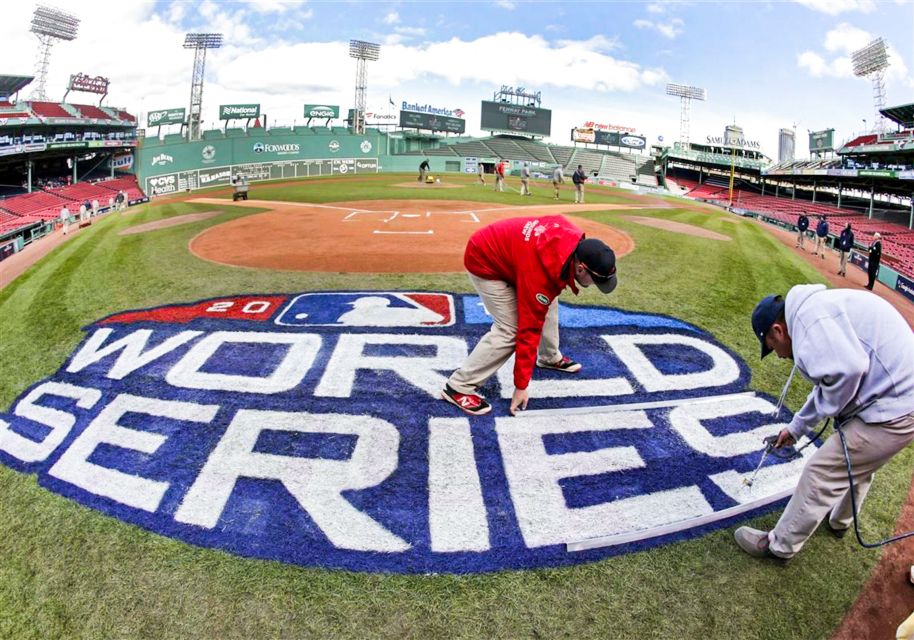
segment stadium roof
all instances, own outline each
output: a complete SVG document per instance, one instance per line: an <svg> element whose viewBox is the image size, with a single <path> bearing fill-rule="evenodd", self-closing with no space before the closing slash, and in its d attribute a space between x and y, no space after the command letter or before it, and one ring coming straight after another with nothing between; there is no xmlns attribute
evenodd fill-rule
<svg viewBox="0 0 914 640"><path fill-rule="evenodd" d="M8 97L15 94L30 83L34 78L34 76L4 76L0 76L0 97Z"/></svg>
<svg viewBox="0 0 914 640"><path fill-rule="evenodd" d="M887 108L880 110L880 113L905 128L909 128L914 127L914 103L910 104Z"/></svg>

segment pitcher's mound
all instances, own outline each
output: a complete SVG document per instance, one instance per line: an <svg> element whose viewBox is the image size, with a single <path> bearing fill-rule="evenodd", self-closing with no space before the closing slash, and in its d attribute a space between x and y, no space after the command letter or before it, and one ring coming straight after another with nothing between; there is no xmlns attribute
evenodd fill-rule
<svg viewBox="0 0 914 640"><path fill-rule="evenodd" d="M441 182L439 183L421 183L416 181L414 182L407 182L394 184L395 187L408 188L437 189L435 188L462 188L464 185L446 183Z"/></svg>

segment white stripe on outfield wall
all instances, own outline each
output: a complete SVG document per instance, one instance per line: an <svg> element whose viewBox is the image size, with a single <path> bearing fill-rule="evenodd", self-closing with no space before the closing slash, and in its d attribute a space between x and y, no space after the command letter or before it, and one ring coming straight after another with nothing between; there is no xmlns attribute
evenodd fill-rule
<svg viewBox="0 0 914 640"><path fill-rule="evenodd" d="M420 231L390 231L374 230L373 233L376 234L398 234L402 235L406 234L421 235L434 235L434 230Z"/></svg>
<svg viewBox="0 0 914 640"><path fill-rule="evenodd" d="M708 403L725 401L742 397L755 396L754 391L707 397L677 399L625 404L601 405L578 407L559 408L519 411L515 417L535 417L579 414L606 413L624 411L632 411Z"/></svg>
<svg viewBox="0 0 914 640"><path fill-rule="evenodd" d="M601 548L645 540L675 533L709 524L747 512L777 501L792 495L794 489L790 489L750 502L719 511L648 530L602 537L566 543L566 552L575 552Z"/></svg>

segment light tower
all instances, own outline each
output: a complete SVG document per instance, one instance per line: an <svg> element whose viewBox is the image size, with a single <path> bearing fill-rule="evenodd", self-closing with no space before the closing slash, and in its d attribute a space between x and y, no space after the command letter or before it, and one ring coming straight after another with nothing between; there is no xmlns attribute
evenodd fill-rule
<svg viewBox="0 0 914 640"><path fill-rule="evenodd" d="M188 120L188 141L199 140L201 136L200 123L201 116L206 50L212 48L220 48L222 44L223 33L188 33L183 45L184 49L195 49L190 105Z"/></svg>
<svg viewBox="0 0 914 640"><path fill-rule="evenodd" d="M38 37L39 47L35 74L38 79L30 98L41 100L48 100L46 85L51 47L58 40L73 41L76 37L80 20L74 16L57 9L42 5L38 5L34 12L31 24L30 31Z"/></svg>
<svg viewBox="0 0 914 640"><path fill-rule="evenodd" d="M689 144L690 104L692 99L706 101L706 93L705 89L679 84L669 83L666 88L667 95L678 96L681 100L680 137L680 141L684 148L688 150Z"/></svg>
<svg viewBox="0 0 914 640"><path fill-rule="evenodd" d="M357 70L355 92L355 101L353 113L352 132L357 135L362 135L365 131L365 118L367 81L366 60L378 61L380 52L380 45L358 40L350 40L349 57L357 59Z"/></svg>
<svg viewBox="0 0 914 640"><path fill-rule="evenodd" d="M885 44L882 38L878 38L864 47L852 53L853 73L858 77L868 77L872 80L874 102L876 117L873 131L882 132L885 128L885 121L880 111L885 105L884 71L889 65Z"/></svg>

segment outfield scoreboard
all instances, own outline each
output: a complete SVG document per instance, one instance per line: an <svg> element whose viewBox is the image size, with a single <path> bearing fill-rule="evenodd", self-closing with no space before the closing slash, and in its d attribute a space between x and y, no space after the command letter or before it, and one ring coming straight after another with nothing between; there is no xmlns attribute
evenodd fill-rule
<svg viewBox="0 0 914 640"><path fill-rule="evenodd" d="M551 136L551 110L529 106L501 102L481 101L481 129L485 131L500 131L530 135Z"/></svg>
<svg viewBox="0 0 914 640"><path fill-rule="evenodd" d="M399 124L401 128L412 128L461 134L465 132L465 120L458 118L428 113L401 110Z"/></svg>
<svg viewBox="0 0 914 640"><path fill-rule="evenodd" d="M834 150L834 129L828 129L809 133L809 149L811 155Z"/></svg>

